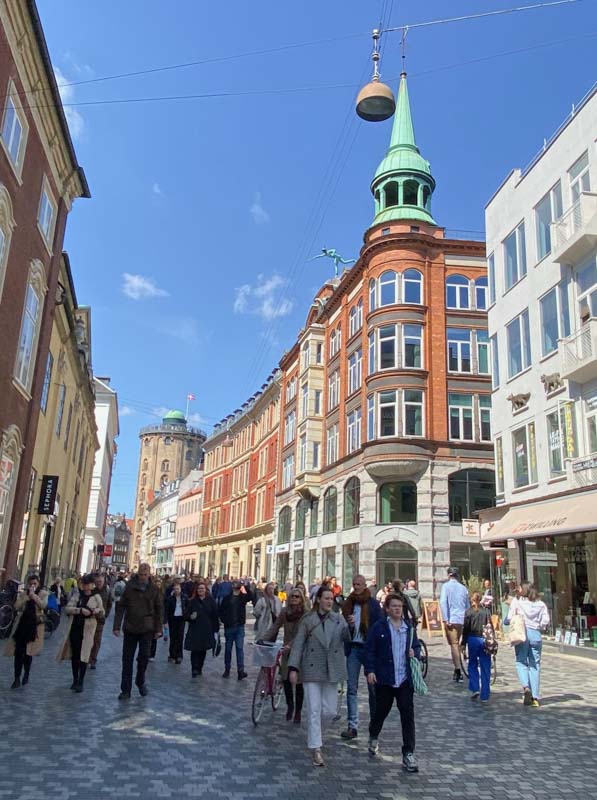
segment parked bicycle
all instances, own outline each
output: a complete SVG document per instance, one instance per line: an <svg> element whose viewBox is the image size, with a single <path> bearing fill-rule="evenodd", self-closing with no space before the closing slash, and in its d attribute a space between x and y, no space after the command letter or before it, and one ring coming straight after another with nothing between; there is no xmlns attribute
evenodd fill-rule
<svg viewBox="0 0 597 800"><path fill-rule="evenodd" d="M461 670L464 676L468 678L468 654L466 646L461 648L460 653ZM491 679L490 681L491 685L495 684L497 677L497 657L495 653L491 657Z"/></svg>
<svg viewBox="0 0 597 800"><path fill-rule="evenodd" d="M16 613L14 607L15 602L18 592L19 582L10 578L6 583L6 588L0 592L0 639L7 638L10 634Z"/></svg>
<svg viewBox="0 0 597 800"><path fill-rule="evenodd" d="M269 699L274 712L279 707L283 693L283 681L279 669L282 653L282 644L277 642L271 643L261 642L263 643L254 643L255 660L260 667L254 690L252 704L252 721L257 726Z"/></svg>

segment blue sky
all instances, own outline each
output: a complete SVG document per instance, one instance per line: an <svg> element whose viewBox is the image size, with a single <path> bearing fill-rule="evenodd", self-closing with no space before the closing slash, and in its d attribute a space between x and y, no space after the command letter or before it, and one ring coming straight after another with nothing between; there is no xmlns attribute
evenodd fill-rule
<svg viewBox="0 0 597 800"><path fill-rule="evenodd" d="M196 394L192 420L207 429L240 404L261 384L303 325L313 294L332 270L330 262L307 260L324 246L337 248L345 257L356 257L374 211L368 185L389 141L391 122L375 125L359 121L352 111L354 95L370 74L371 29L379 24L382 5L394 26L527 4L532 0L405 0L284 3L265 0L256 3L136 0L83 3L78 0L37 0L52 58L64 86L68 112L78 157L88 177L93 199L78 201L70 217L66 238L80 303L92 305L94 371L110 377L121 401L121 432L110 506L113 512L132 512L138 459L138 428L157 421L163 408L184 407L187 392ZM485 203L512 167L525 165L593 83L597 22L597 0L583 0L574 4L492 18L413 29L407 35L409 87L417 139L438 183L432 206L437 223L453 229L482 231ZM400 68L400 36L395 33L384 36L383 78L396 86ZM218 58L226 60L117 80L95 79L173 64ZM143 102L138 99L216 93L229 96ZM229 57L293 44L304 46L239 58Z"/></svg>

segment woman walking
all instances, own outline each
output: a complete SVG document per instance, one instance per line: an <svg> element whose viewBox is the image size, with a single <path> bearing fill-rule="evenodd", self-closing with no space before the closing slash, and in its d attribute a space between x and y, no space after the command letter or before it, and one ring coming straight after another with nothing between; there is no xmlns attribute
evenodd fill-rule
<svg viewBox="0 0 597 800"><path fill-rule="evenodd" d="M68 624L64 641L58 652L57 661L71 659L73 682L70 689L80 694L83 690L83 684L94 641L97 622L104 617L104 610L100 594L92 594L95 587L92 575L85 575L79 581L79 591L73 594L65 610L68 620Z"/></svg>
<svg viewBox="0 0 597 800"><path fill-rule="evenodd" d="M263 636L264 641L275 641L281 628L283 628L283 653L280 666L280 670L284 683L284 689L287 707L286 720L289 721L293 719L295 724L300 724L304 695L300 674L298 675L295 685L291 684L288 674L288 659L292 644L297 634L299 623L305 613L305 597L302 591L295 587L290 593L287 601L287 605Z"/></svg>
<svg viewBox="0 0 597 800"><path fill-rule="evenodd" d="M16 614L8 640L5 647L4 655L10 657L14 656L14 680L10 688L15 689L28 684L32 662L32 657L40 654L43 646L45 625L44 611L47 606L48 592L42 589L38 575L30 575L27 579L25 587L18 592L14 607ZM21 672L23 676L21 681Z"/></svg>
<svg viewBox="0 0 597 800"><path fill-rule="evenodd" d="M171 592L167 596L165 602L166 619L168 624L170 641L168 663L181 664L183 657L183 647L185 620L189 599L186 594L183 593L180 579L174 579Z"/></svg>
<svg viewBox="0 0 597 800"><path fill-rule="evenodd" d="M256 619L255 630L255 639L262 639L265 633L276 621L282 610L282 604L280 600L274 593L275 585L272 581L265 585L263 596L254 604L253 614Z"/></svg>
<svg viewBox="0 0 597 800"><path fill-rule="evenodd" d="M536 587L530 583L526 582L521 585L517 596L512 600L505 624L509 624L516 615L522 616L526 633L526 640L515 645L516 665L518 677L523 689L523 702L525 706L538 707L540 694L540 670L542 647L541 631L547 629L550 623L549 612L545 603L540 600Z"/></svg>
<svg viewBox="0 0 597 800"><path fill-rule="evenodd" d="M334 594L330 587L322 585L318 591L315 600L314 610L302 618L292 645L288 661L289 679L292 685L296 686L299 681L299 672L302 678L306 705L308 725L308 747L312 753L313 765L324 766L322 753L322 716L327 715L332 716L336 713L337 703L337 683L347 681L346 659L344 652L344 643L350 639L349 627L342 615L331 613L334 602Z"/></svg>
<svg viewBox="0 0 597 800"><path fill-rule="evenodd" d="M461 648L468 647L468 657L469 689L471 693L471 700L480 699L484 703L488 702L490 694L491 664L491 655L486 652L483 634L484 627L489 624L493 629L490 610L482 604L483 598L479 592L474 592L471 597L471 607L465 612L461 642Z"/></svg>
<svg viewBox="0 0 597 800"><path fill-rule="evenodd" d="M191 659L192 679L201 675L207 651L212 650L219 628L219 621L217 605L212 596L208 594L206 583L201 582L196 584L186 610L186 618L188 622L188 627L184 644L184 649L190 651Z"/></svg>
<svg viewBox="0 0 597 800"><path fill-rule="evenodd" d="M402 766L404 770L411 773L418 772L418 766L414 755L415 743L414 690L410 661L410 657L420 658L420 645L414 625L404 617L405 604L404 597L390 592L384 600L384 607L388 618L379 620L370 628L367 638L365 652L365 670L369 684L375 686L376 701L374 715L371 720L369 728L369 752L373 757L379 753L378 737L395 700L400 714L402 731Z"/></svg>

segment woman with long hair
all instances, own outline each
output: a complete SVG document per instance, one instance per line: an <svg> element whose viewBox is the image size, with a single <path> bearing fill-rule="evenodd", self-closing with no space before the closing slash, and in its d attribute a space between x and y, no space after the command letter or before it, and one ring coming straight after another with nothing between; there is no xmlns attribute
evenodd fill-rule
<svg viewBox="0 0 597 800"><path fill-rule="evenodd" d="M285 607L262 637L266 641L275 641L281 628L283 628L283 653L280 666L280 670L284 683L284 689L287 707L286 720L289 721L293 719L295 724L300 724L304 695L300 673L294 685L290 682L288 672L288 659L292 644L297 634L299 623L305 613L305 607L306 601L303 593L297 586L291 590Z"/></svg>
<svg viewBox="0 0 597 800"><path fill-rule="evenodd" d="M184 645L185 650L190 651L192 676L193 679L201 675L207 652L213 648L219 628L219 620L216 602L208 592L205 582L197 582L186 608L185 618L188 624Z"/></svg>
<svg viewBox="0 0 597 800"><path fill-rule="evenodd" d="M491 664L491 655L485 651L485 644L483 636L483 629L488 624L492 625L490 609L482 605L482 595L478 592L474 592L471 597L471 607L465 612L461 642L462 647L468 647L469 688L472 700L480 699L484 703L488 702L490 694Z"/></svg>
<svg viewBox="0 0 597 800"><path fill-rule="evenodd" d="M316 595L314 610L306 615L300 620L288 660L289 678L292 685L296 686L299 681L299 673L302 678L306 705L308 725L308 747L312 753L313 765L324 766L322 751L322 717L327 715L331 717L336 713L337 703L337 684L347 680L346 659L344 653L344 643L350 639L349 627L343 616L332 612L334 601L334 594L330 587L322 585Z"/></svg>
<svg viewBox="0 0 597 800"><path fill-rule="evenodd" d="M93 576L85 575L79 580L78 591L74 592L66 607L65 612L68 618L68 624L62 646L58 652L57 660L61 661L70 659L73 678L71 689L77 693L83 692L83 684L94 641L98 619L103 619L105 613L100 595L92 592L95 588Z"/></svg>
<svg viewBox="0 0 597 800"><path fill-rule="evenodd" d="M14 656L14 680L10 688L15 689L28 684L32 661L32 657L40 654L43 646L45 625L44 611L47 606L48 592L41 588L39 576L35 575L29 575L24 587L18 592L14 607L16 614L10 634L4 650L4 656Z"/></svg>
<svg viewBox="0 0 597 800"><path fill-rule="evenodd" d="M516 615L522 616L526 632L526 640L515 645L516 665L519 680L523 689L523 703L527 706L539 707L540 690L540 670L542 647L541 631L547 629L550 623L549 612L545 603L539 599L539 595L535 586L528 582L523 582L518 591L518 596L512 600L505 625L509 623Z"/></svg>

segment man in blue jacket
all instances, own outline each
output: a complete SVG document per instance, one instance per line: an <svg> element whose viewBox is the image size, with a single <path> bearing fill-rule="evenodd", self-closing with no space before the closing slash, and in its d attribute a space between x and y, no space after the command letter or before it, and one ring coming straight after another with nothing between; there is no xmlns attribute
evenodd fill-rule
<svg viewBox="0 0 597 800"><path fill-rule="evenodd" d="M347 729L341 733L342 738L353 739L358 736L358 683L361 667L364 666L365 644L369 630L382 616L380 605L367 588L366 579L361 574L353 577L353 590L342 606L342 613L348 623L352 641L346 644L347 666ZM368 685L370 717L372 719L375 712L375 691L373 685Z"/></svg>
<svg viewBox="0 0 597 800"><path fill-rule="evenodd" d="M413 773L419 770L414 754L415 743L414 690L409 657L420 657L420 644L414 629L404 616L404 598L400 595L393 593L387 596L384 602L387 618L377 621L368 632L365 650L365 670L369 685L374 687L376 698L375 713L369 725L369 751L372 756L379 753L378 738L395 699L400 714L403 740L402 749L402 766L405 771Z"/></svg>

